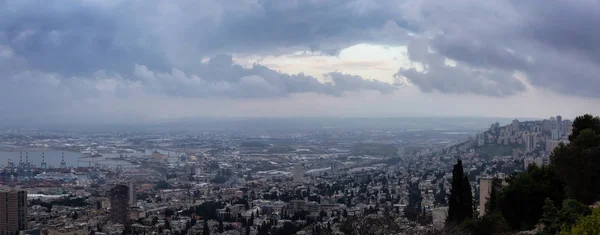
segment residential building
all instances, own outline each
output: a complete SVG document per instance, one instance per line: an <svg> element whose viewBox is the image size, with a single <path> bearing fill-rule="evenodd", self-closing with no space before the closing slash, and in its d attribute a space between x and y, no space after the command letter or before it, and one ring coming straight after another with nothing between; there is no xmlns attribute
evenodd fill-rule
<svg viewBox="0 0 600 235"><path fill-rule="evenodd" d="M0 235L14 235L19 234L20 231L27 229L27 191L4 191L0 193Z"/></svg>
<svg viewBox="0 0 600 235"><path fill-rule="evenodd" d="M109 192L109 196L111 204L110 213L110 218L113 222L122 224L126 224L128 221L129 212L128 214L129 202L129 196L128 198L129 191L129 187L125 185L119 184L113 187Z"/></svg>

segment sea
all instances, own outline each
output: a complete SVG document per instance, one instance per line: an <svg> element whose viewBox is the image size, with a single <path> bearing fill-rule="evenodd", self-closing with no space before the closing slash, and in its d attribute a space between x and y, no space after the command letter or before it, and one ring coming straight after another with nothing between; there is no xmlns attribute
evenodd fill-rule
<svg viewBox="0 0 600 235"><path fill-rule="evenodd" d="M124 167L134 167L130 162L116 160L114 159L109 159L119 157L120 153L106 153L101 157L95 157L93 158L87 157L81 153L77 152L65 152L53 150L48 151L30 151L26 152L10 151L0 151L0 166L7 166L9 159L18 166L18 164L21 158L25 163L27 157L34 166L41 167L42 157L43 155L49 168L56 167L54 168L60 167L63 154L64 152L64 159L68 167L86 167L91 165L93 166L97 163L103 166L114 167L118 165Z"/></svg>

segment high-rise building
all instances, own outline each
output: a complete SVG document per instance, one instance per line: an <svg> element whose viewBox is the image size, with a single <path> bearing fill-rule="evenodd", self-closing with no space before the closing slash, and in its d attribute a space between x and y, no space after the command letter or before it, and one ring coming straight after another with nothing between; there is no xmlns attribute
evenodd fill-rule
<svg viewBox="0 0 600 235"><path fill-rule="evenodd" d="M500 187L504 187L508 184L505 180L503 175L496 175L495 179L490 177L488 177L480 178L479 189L479 216L484 216L485 214L485 206L490 196L492 188L493 181L495 180L499 180L500 186Z"/></svg>
<svg viewBox="0 0 600 235"><path fill-rule="evenodd" d="M527 133L523 135L523 137L525 145L525 152L528 153L533 152L531 151L535 150L537 143L537 137L535 133Z"/></svg>
<svg viewBox="0 0 600 235"><path fill-rule="evenodd" d="M128 184L128 194L129 204L132 205L132 206L137 204L136 197L136 189L134 183L135 182L130 181Z"/></svg>
<svg viewBox="0 0 600 235"><path fill-rule="evenodd" d="M340 163L336 161L332 161L334 162L331 162L331 171L333 174L337 174L339 172L340 164Z"/></svg>
<svg viewBox="0 0 600 235"><path fill-rule="evenodd" d="M489 196L491 192L491 184L492 179L488 178L482 178L480 179L479 188L479 204L480 202L479 209L479 216L481 216L485 215L485 205Z"/></svg>
<svg viewBox="0 0 600 235"><path fill-rule="evenodd" d="M533 162L536 166L540 167L544 166L544 161L542 157L538 157L534 158Z"/></svg>
<svg viewBox="0 0 600 235"><path fill-rule="evenodd" d="M4 191L0 193L0 235L16 235L20 233L18 232L27 229L27 191Z"/></svg>
<svg viewBox="0 0 600 235"><path fill-rule="evenodd" d="M293 181L296 182L303 182L304 180L304 167L301 165L303 164L296 164L293 169Z"/></svg>
<svg viewBox="0 0 600 235"><path fill-rule="evenodd" d="M564 120L562 124L561 134L562 132L562 134L567 136L571 134L572 130L572 122L569 120Z"/></svg>
<svg viewBox="0 0 600 235"><path fill-rule="evenodd" d="M572 134L573 130L572 122L569 121L569 125L566 126L565 134L566 136L570 136Z"/></svg>
<svg viewBox="0 0 600 235"><path fill-rule="evenodd" d="M546 140L546 149L545 149L547 153L552 153L557 146L561 143L563 143L565 144L569 142L565 140Z"/></svg>
<svg viewBox="0 0 600 235"><path fill-rule="evenodd" d="M520 123L518 119L516 119L512 121L512 131L514 132L518 132L520 129Z"/></svg>
<svg viewBox="0 0 600 235"><path fill-rule="evenodd" d="M549 131L553 130L551 128L551 124L549 120L545 119L542 122L542 123L541 127L542 131Z"/></svg>
<svg viewBox="0 0 600 235"><path fill-rule="evenodd" d="M561 138L561 134L559 130L555 129L556 130L552 130L551 135L551 139L554 140L559 140Z"/></svg>
<svg viewBox="0 0 600 235"><path fill-rule="evenodd" d="M526 170L528 169L530 165L535 164L534 159L535 158L528 157L530 158L525 158L523 159L524 163L524 169Z"/></svg>
<svg viewBox="0 0 600 235"><path fill-rule="evenodd" d="M561 138L564 132L563 131L563 121L561 116L559 115L557 116L556 117L556 129L559 130L559 133L560 136Z"/></svg>
<svg viewBox="0 0 600 235"><path fill-rule="evenodd" d="M109 196L111 205L110 210L110 218L112 222L123 224L127 224L129 215L128 211L129 207L129 187L121 184L116 184L109 192Z"/></svg>

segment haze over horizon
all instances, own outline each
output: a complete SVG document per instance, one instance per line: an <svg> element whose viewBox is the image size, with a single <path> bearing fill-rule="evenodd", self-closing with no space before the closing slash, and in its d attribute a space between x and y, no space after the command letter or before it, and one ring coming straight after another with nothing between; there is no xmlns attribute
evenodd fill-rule
<svg viewBox="0 0 600 235"><path fill-rule="evenodd" d="M600 2L587 0L565 1L481 1L367 0L345 1L340 0L284 1L273 0L203 1L50 0L42 4L32 0L0 0L0 106L1 120L26 120L39 123L118 124L149 123L198 117L417 117L427 116L446 117L466 116L510 118L519 117L542 118L557 115L570 118L600 109L600 78L600 52L596 42L600 41L600 30L593 22L600 22Z"/></svg>

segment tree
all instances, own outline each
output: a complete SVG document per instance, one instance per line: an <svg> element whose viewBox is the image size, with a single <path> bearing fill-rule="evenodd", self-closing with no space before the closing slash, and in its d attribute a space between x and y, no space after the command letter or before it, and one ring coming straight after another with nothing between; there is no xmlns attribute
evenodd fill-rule
<svg viewBox="0 0 600 235"><path fill-rule="evenodd" d="M544 226L544 232L547 234L555 234L559 231L562 224L558 222L559 218L559 212L554 203L550 198L546 198L545 201L543 208L543 212L542 217L540 221Z"/></svg>
<svg viewBox="0 0 600 235"><path fill-rule="evenodd" d="M254 218L255 220L254 213L255 212L251 212L251 216L249 221L248 222L251 227L254 223Z"/></svg>
<svg viewBox="0 0 600 235"><path fill-rule="evenodd" d="M421 204L422 204L422 198L421 191L418 186L418 183L410 183L408 192L409 194L409 201L408 205L404 208L404 214L406 218L412 221L416 221L422 219L424 215Z"/></svg>
<svg viewBox="0 0 600 235"><path fill-rule="evenodd" d="M545 167L539 168L533 164L527 171L507 178L508 185L503 188L498 200L498 207L502 215L514 230L525 230L532 229L538 222L542 216L545 199L548 198L557 205L560 205L565 198L564 185L552 167Z"/></svg>
<svg viewBox="0 0 600 235"><path fill-rule="evenodd" d="M501 189L501 180L497 178L493 178L491 182L491 186L490 195L485 205L485 210L486 214L488 214L492 213L497 210L498 198L497 194L498 195Z"/></svg>
<svg viewBox="0 0 600 235"><path fill-rule="evenodd" d="M600 187L596 187L600 184L600 135L595 130L589 129L585 129L579 131L573 140L567 145L561 144L554 150L551 156L552 163L556 169L561 178L566 184L567 191L569 196L585 204L591 204L600 199Z"/></svg>
<svg viewBox="0 0 600 235"><path fill-rule="evenodd" d="M319 220L322 221L323 221L324 218L327 217L327 212L324 211L324 210L321 210L320 214L319 212Z"/></svg>
<svg viewBox="0 0 600 235"><path fill-rule="evenodd" d="M224 232L224 228L223 221L219 221L218 230L219 233L223 233Z"/></svg>
<svg viewBox="0 0 600 235"><path fill-rule="evenodd" d="M207 220L204 220L203 229L202 235L210 235L210 231Z"/></svg>
<svg viewBox="0 0 600 235"><path fill-rule="evenodd" d="M363 234L376 235L401 234L425 234L423 230L414 222L409 221L405 218L399 217L399 215L391 214L385 211L383 215L377 215L373 214L369 215L359 215L348 217L340 226L340 231L348 235L365 235ZM441 233L432 233L435 234L443 234Z"/></svg>
<svg viewBox="0 0 600 235"><path fill-rule="evenodd" d="M444 187L444 184L442 183L439 184L440 189L439 193L437 193L434 197L435 200L438 205L446 205L447 203L447 196L448 196Z"/></svg>
<svg viewBox="0 0 600 235"><path fill-rule="evenodd" d="M589 114L584 114L586 115L576 117L576 118L573 123L572 128L573 126L572 133L569 137L569 141L573 141L580 135L581 131L588 129L593 131L595 134L600 135L600 117L594 117L593 115Z"/></svg>
<svg viewBox="0 0 600 235"><path fill-rule="evenodd" d="M162 181L158 181L155 186L156 188L156 189L160 190L165 189L169 189L171 188L170 184L166 181L164 180L160 180Z"/></svg>
<svg viewBox="0 0 600 235"><path fill-rule="evenodd" d="M453 168L452 187L450 192L449 203L448 217L446 218L447 223L451 223L456 225L461 223L465 220L473 217L473 201L471 188L467 176L465 176L461 160L458 160Z"/></svg>
<svg viewBox="0 0 600 235"><path fill-rule="evenodd" d="M461 203L463 207L463 213L465 214L465 218L473 218L474 207L473 204L473 196L471 187L467 176L463 176L462 188L463 192L462 191L463 202Z"/></svg>
<svg viewBox="0 0 600 235"><path fill-rule="evenodd" d="M576 223L580 216L585 216L589 215L593 212L592 211L589 207L575 200L571 199L566 199L568 200L563 201L562 210L561 208L560 213L561 221L568 226L570 226Z"/></svg>
<svg viewBox="0 0 600 235"><path fill-rule="evenodd" d="M595 208L592 214L578 219L576 224L570 229L566 229L559 234L563 235L590 234L600 234L600 208Z"/></svg>
<svg viewBox="0 0 600 235"><path fill-rule="evenodd" d="M475 218L466 220L461 224L459 228L462 231L454 234L475 234L479 235L492 234L505 234L511 230L511 229L507 222L498 211L496 211L489 214L485 214L482 218Z"/></svg>
<svg viewBox="0 0 600 235"><path fill-rule="evenodd" d="M175 213L176 212L172 209L168 208L166 208L164 213L165 217L170 217L174 215Z"/></svg>

